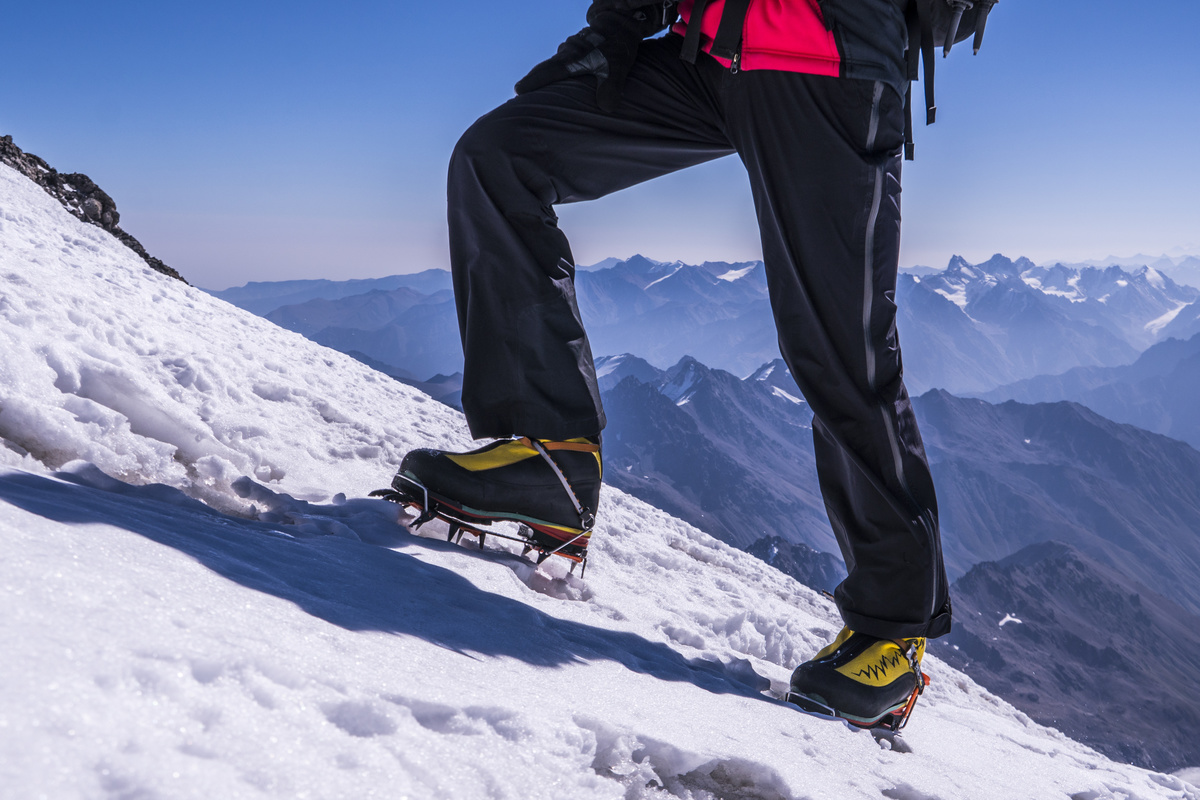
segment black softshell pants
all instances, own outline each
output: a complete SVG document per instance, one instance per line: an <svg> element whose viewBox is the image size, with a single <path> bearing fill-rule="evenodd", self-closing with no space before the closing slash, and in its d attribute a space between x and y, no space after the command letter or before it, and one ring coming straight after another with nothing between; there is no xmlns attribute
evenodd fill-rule
<svg viewBox="0 0 1200 800"><path fill-rule="evenodd" d="M731 72L705 54L693 65L679 60L680 36L644 41L618 111L609 115L597 109L592 78L567 80L515 98L479 120L464 134L452 157L448 181L451 260L465 359L463 406L474 437L523 435L555 440L596 434L605 426L593 362L574 294L574 260L553 208L558 203L590 200L674 171L736 152L747 168L757 209L769 288L782 355L815 414L814 439L821 489L849 574L834 594L845 622L854 630L885 638L943 635L950 626L949 598L941 554L934 489L918 428L902 378L893 299L898 265L903 107L898 92L881 83L774 71ZM662 214L686 220L689 209L676 206Z"/></svg>

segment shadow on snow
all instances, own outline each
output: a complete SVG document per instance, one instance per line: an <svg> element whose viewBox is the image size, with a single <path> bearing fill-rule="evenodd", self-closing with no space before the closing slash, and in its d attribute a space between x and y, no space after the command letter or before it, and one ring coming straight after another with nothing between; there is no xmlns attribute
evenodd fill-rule
<svg viewBox="0 0 1200 800"><path fill-rule="evenodd" d="M535 666L550 667L596 660L612 660L631 670L663 680L689 682L712 692L767 699L717 663L687 658L665 645L633 634L560 619L509 597L480 589L459 574L395 550L333 536L299 539L279 534L279 527L224 515L163 485L134 487L108 478L103 489L85 485L89 478L60 472L56 479L23 472L0 473L0 500L46 519L68 524L103 524L122 528L187 554L216 573L253 590L277 596L330 623L352 631L375 631L414 636L468 656L510 657ZM401 532L396 543L439 548L446 544Z"/></svg>

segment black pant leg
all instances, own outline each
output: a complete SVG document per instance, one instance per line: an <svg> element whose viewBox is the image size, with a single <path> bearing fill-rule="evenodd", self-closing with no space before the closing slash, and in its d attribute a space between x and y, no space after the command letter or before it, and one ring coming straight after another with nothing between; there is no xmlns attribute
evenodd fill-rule
<svg viewBox="0 0 1200 800"><path fill-rule="evenodd" d="M902 100L882 83L757 70L727 77L727 115L731 137L748 168L758 213L771 296L783 356L815 413L814 431L818 472L826 507L849 572L835 594L843 619L852 629L885 638L941 635L949 631L949 595L942 563L935 494L923 445L903 381L894 301L899 245L900 152L903 136Z"/></svg>
<svg viewBox="0 0 1200 800"><path fill-rule="evenodd" d="M670 172L734 152L720 125L716 101L706 87L721 68L714 62L693 66L678 59L680 36L644 42L620 107L611 115L597 108L593 78L566 80L513 99L477 121L460 139L450 163L448 185L451 265L465 358L463 405L472 434L477 438L519 435L558 439L597 434L605 424L590 350L574 294L574 264L567 238L557 226L554 204L593 199Z"/></svg>

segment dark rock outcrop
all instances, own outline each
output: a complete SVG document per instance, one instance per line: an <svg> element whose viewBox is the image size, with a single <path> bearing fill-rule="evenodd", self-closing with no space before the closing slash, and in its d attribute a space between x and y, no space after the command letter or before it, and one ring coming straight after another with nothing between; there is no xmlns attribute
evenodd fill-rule
<svg viewBox="0 0 1200 800"><path fill-rule="evenodd" d="M149 254L137 239L119 227L120 216L114 200L86 175L81 173L61 174L38 156L25 152L15 145L10 135L0 136L0 162L18 171L36 183L57 200L73 215L83 221L103 228L132 250L156 271L185 282L184 278L174 269Z"/></svg>
<svg viewBox="0 0 1200 800"><path fill-rule="evenodd" d="M840 557L816 550L802 543L792 543L778 536L766 536L743 549L816 591L831 593L846 576L846 570Z"/></svg>

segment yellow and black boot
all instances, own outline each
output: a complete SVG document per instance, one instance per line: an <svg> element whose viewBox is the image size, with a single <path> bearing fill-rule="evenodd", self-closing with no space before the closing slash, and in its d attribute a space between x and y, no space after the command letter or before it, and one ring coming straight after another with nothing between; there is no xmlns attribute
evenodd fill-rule
<svg viewBox="0 0 1200 800"><path fill-rule="evenodd" d="M590 437L552 442L525 437L497 441L463 454L431 449L416 449L406 455L393 482L393 489L419 501L427 513L481 524L510 519L528 525L538 546L555 550L565 545L564 554L582 555L586 549L598 504L602 474L600 445Z"/></svg>
<svg viewBox="0 0 1200 800"><path fill-rule="evenodd" d="M841 718L860 727L898 730L905 724L917 697L929 683L920 666L927 641L923 638L891 640L872 637L843 628L837 638L810 660L797 667L792 674L787 700L810 712Z"/></svg>

